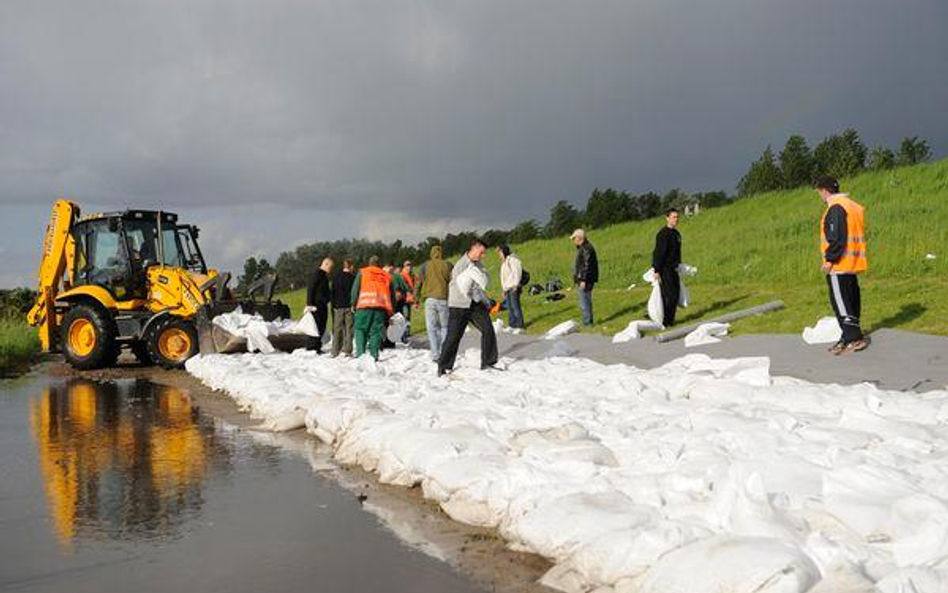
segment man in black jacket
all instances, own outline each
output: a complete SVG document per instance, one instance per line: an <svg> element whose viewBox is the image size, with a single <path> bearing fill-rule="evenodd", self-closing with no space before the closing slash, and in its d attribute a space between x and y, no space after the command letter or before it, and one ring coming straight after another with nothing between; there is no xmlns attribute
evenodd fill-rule
<svg viewBox="0 0 948 593"><path fill-rule="evenodd" d="M677 228L679 220L679 213L677 209L671 207L666 213L666 225L657 233L653 252L652 267L659 282L661 290L664 313L663 325L670 328L674 323L680 296L680 282L678 267L681 262L681 236Z"/></svg>
<svg viewBox="0 0 948 593"><path fill-rule="evenodd" d="M331 352L333 359L342 353L348 357L352 355L354 328L354 311L351 296L355 275L353 262L349 259L345 259L341 270L334 275L332 285L332 311L333 333Z"/></svg>
<svg viewBox="0 0 948 593"><path fill-rule="evenodd" d="M322 355L322 342L326 330L329 305L332 299L329 276L333 268L333 260L327 257L323 259L320 266L310 278L307 287L306 312L314 316L319 336L310 338L307 348Z"/></svg>
<svg viewBox="0 0 948 593"><path fill-rule="evenodd" d="M573 273L573 278L578 293L583 325L591 326L594 322L592 299L592 293L594 286L599 281L599 274L598 261L595 249L586 237L583 229L576 229L570 237L577 250Z"/></svg>
<svg viewBox="0 0 948 593"><path fill-rule="evenodd" d="M845 193L840 193L838 180L829 176L823 176L817 181L815 189L826 205L820 226L822 259L821 270L826 275L830 297L830 302L841 329L841 338L829 351L837 355L861 351L869 347L869 338L863 334L860 324L861 298L858 275L867 270L867 246L864 222L865 208Z"/></svg>

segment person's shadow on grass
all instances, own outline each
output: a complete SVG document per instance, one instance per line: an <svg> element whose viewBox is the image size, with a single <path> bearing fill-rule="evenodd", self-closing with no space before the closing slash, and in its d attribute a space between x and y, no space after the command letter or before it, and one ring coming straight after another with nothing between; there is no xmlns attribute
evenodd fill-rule
<svg viewBox="0 0 948 593"><path fill-rule="evenodd" d="M896 328L908 323L919 317L927 311L927 307L917 302L903 305L899 311L887 317L876 322L868 331L871 333L883 328Z"/></svg>

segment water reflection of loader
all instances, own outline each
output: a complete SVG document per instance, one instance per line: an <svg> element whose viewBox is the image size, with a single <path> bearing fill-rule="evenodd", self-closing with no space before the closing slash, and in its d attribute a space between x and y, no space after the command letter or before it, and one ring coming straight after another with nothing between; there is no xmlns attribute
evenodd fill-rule
<svg viewBox="0 0 948 593"><path fill-rule="evenodd" d="M172 536L185 520L199 511L202 503L202 483L210 464L228 463L229 453L216 441L212 427L201 424L188 395L181 390L144 381L132 381L120 384L74 380L47 388L31 405L31 422L39 453L40 465L54 528L60 540L67 544L78 537L135 538Z"/></svg>

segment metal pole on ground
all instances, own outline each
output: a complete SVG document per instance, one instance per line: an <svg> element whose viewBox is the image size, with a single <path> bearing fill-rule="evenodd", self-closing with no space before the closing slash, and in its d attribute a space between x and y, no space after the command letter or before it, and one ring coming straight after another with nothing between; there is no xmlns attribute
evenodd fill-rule
<svg viewBox="0 0 948 593"><path fill-rule="evenodd" d="M713 322L726 323L753 315L762 314L782 309L785 307L784 303L778 300L730 313L714 318L697 323L673 329L655 336L656 341L663 343L681 338L692 332L700 325Z"/></svg>

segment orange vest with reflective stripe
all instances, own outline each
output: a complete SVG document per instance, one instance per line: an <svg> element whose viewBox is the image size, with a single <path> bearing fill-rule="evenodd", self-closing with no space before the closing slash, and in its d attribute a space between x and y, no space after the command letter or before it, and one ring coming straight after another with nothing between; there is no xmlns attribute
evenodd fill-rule
<svg viewBox="0 0 948 593"><path fill-rule="evenodd" d="M827 202L827 208L822 217L820 227L822 254L827 251L829 244L825 236L825 219L830 207L837 205L841 206L846 212L847 228L847 243L841 259L832 265L832 272L839 273L860 273L867 269L866 243L864 221L864 207L847 196L842 194L838 194L831 197Z"/></svg>
<svg viewBox="0 0 948 593"><path fill-rule="evenodd" d="M409 287L410 291L406 296L406 302L410 304L415 302L414 293L415 288L413 279L410 273L406 272L403 270L399 272L401 276Z"/></svg>
<svg viewBox="0 0 948 593"><path fill-rule="evenodd" d="M393 315L393 307L391 299L391 278L387 272L375 266L361 268L360 273L360 292L355 309L384 309L389 315Z"/></svg>

